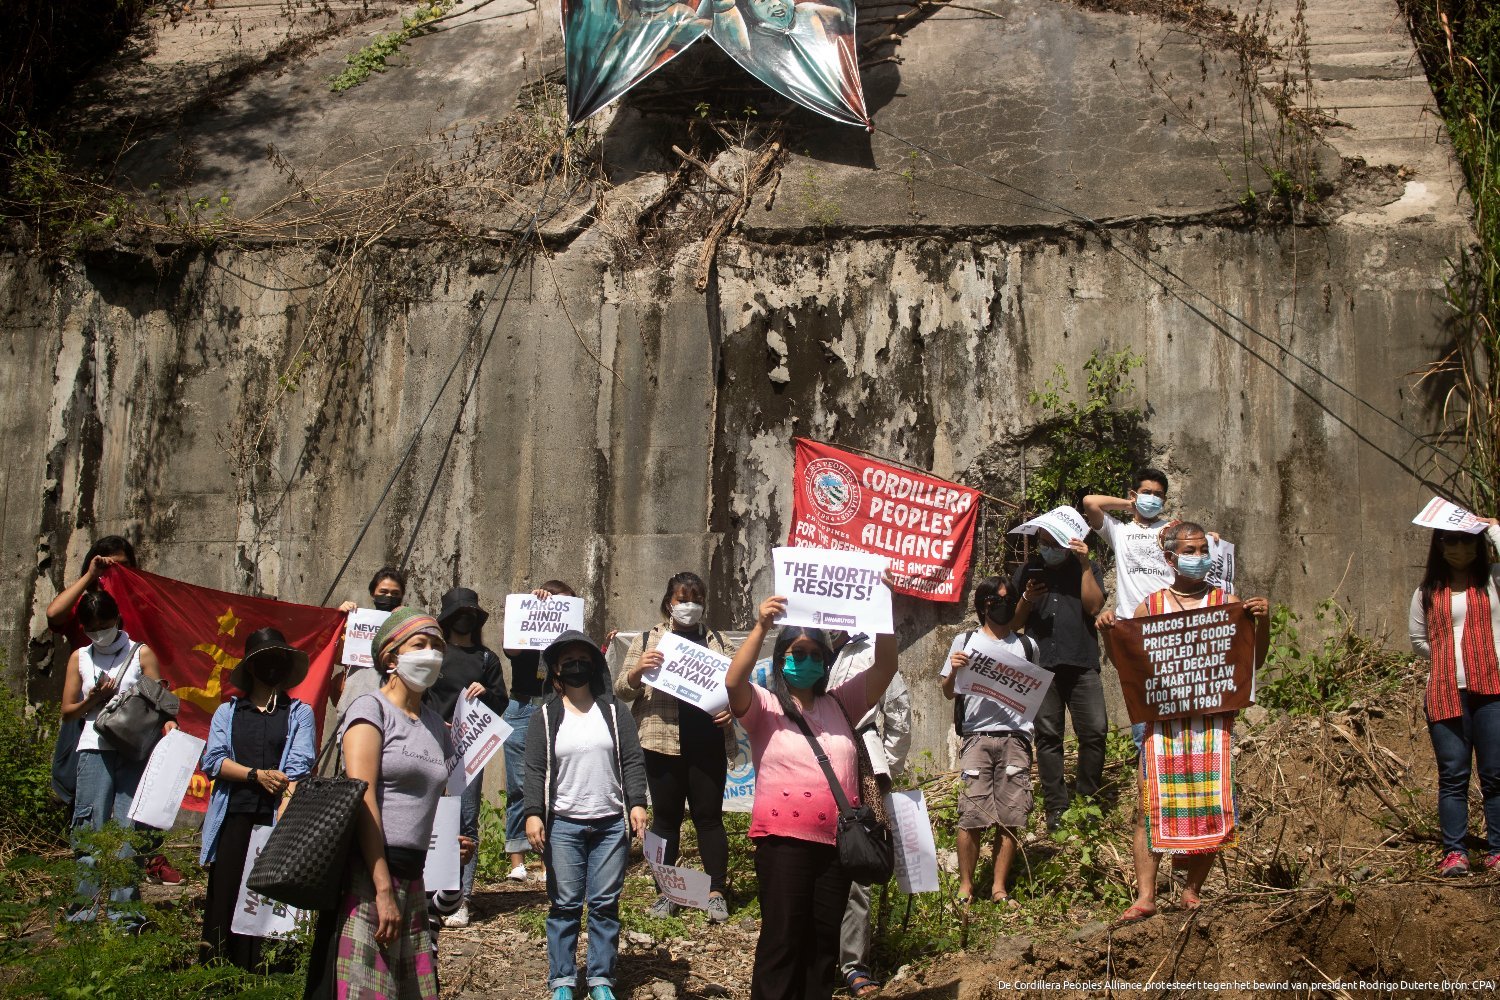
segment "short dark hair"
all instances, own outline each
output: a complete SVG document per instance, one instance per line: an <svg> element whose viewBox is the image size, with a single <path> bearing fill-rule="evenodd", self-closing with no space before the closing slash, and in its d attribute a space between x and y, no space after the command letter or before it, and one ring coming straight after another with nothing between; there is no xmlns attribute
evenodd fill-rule
<svg viewBox="0 0 1500 1000"><path fill-rule="evenodd" d="M82 573L86 575L94 558L101 556L124 555L126 565L133 567L137 566L135 551L131 543L125 537L117 535L108 535L100 538L95 541L84 556Z"/></svg>
<svg viewBox="0 0 1500 1000"><path fill-rule="evenodd" d="M706 600L707 589L703 579L697 574L690 571L684 571L674 574L667 582L665 593L660 604L660 610L663 617L670 617L670 603L678 587L684 587L694 590Z"/></svg>
<svg viewBox="0 0 1500 1000"><path fill-rule="evenodd" d="M115 620L121 616L116 601L106 592L102 590L88 591L81 597L77 606L77 617L80 622L96 624L101 622Z"/></svg>
<svg viewBox="0 0 1500 1000"><path fill-rule="evenodd" d="M576 597L577 595L573 588L565 582L556 579L552 579L541 584L539 589L545 590L550 594L554 596L563 596Z"/></svg>
<svg viewBox="0 0 1500 1000"><path fill-rule="evenodd" d="M999 576L990 576L983 579L976 584L973 597L973 609L981 625L985 619L985 610L989 603L1000 596L1002 586L1008 590L1008 582Z"/></svg>
<svg viewBox="0 0 1500 1000"><path fill-rule="evenodd" d="M825 667L830 668L812 689L819 696L826 692L829 674L836 657L827 632L823 629L799 626L782 626L773 647L768 690L777 697L787 715L800 717L801 713L791 695L782 671L784 660L790 646L800 638L806 638L817 644L824 658Z"/></svg>
<svg viewBox="0 0 1500 1000"><path fill-rule="evenodd" d="M1195 522L1187 521L1179 521L1163 530L1159 536L1162 549L1167 552L1175 553L1178 545L1184 537L1194 534L1201 534L1207 537L1207 531L1203 526Z"/></svg>
<svg viewBox="0 0 1500 1000"><path fill-rule="evenodd" d="M390 566L383 566L372 576L367 589L369 594L373 597L378 584L387 579L394 580L404 595L407 588L407 577L405 572L398 568Z"/></svg>
<svg viewBox="0 0 1500 1000"><path fill-rule="evenodd" d="M1167 475L1159 469L1151 467L1143 467L1136 472L1133 478L1132 488L1138 490L1145 481L1154 481L1160 483L1164 491L1169 491L1169 483Z"/></svg>

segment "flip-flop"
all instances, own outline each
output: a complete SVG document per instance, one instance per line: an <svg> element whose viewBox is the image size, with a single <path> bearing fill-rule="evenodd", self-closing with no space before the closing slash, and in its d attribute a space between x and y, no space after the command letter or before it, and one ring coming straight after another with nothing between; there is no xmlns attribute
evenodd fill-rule
<svg viewBox="0 0 1500 1000"><path fill-rule="evenodd" d="M1001 906L1009 910L1019 909L1020 905L1018 901L1002 890L1001 892L992 893L990 901L994 904Z"/></svg>
<svg viewBox="0 0 1500 1000"><path fill-rule="evenodd" d="M1158 910L1147 910L1140 903L1134 903L1114 922L1116 926L1142 922L1157 915Z"/></svg>
<svg viewBox="0 0 1500 1000"><path fill-rule="evenodd" d="M866 971L855 969L845 973L846 985L850 996L858 1000L866 1000L879 994L882 988L882 983L873 979Z"/></svg>

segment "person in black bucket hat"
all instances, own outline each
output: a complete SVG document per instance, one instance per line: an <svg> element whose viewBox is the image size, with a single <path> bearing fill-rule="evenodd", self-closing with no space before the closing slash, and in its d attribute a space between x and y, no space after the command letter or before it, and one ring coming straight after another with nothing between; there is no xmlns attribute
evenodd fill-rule
<svg viewBox="0 0 1500 1000"><path fill-rule="evenodd" d="M252 830L275 823L283 796L302 778L309 774L316 757L315 721L311 707L285 693L307 678L309 655L290 644L276 628L258 629L246 639L245 653L230 675L231 686L244 693L219 706L213 717L200 766L214 784L203 827L200 861L209 871L202 944L203 959L221 957L244 969L254 969L262 962L262 939L233 933L231 925L249 853Z"/></svg>
<svg viewBox="0 0 1500 1000"><path fill-rule="evenodd" d="M543 855L550 906L546 923L550 1000L573 1000L577 981L577 944L585 906L588 910L586 983L589 1000L616 1000L613 990L620 928L619 905L632 835L642 837L647 828L645 765L632 713L611 695L606 661L597 644L581 631L567 631L554 640L541 655L547 669L547 686L553 691L529 725L526 750L525 829L532 847Z"/></svg>
<svg viewBox="0 0 1500 1000"><path fill-rule="evenodd" d="M482 629L488 618L475 590L456 586L443 595L438 620L447 642L441 672L436 682L425 694L423 701L451 725L459 693L464 693L470 701L477 699L498 716L503 715L509 701L500 657L483 643ZM477 842L479 838L479 814L483 782L483 773L475 776L464 791L461 809L460 834ZM456 912L443 919L446 927L465 927L469 923L468 905L477 869L477 849L462 869L462 902Z"/></svg>

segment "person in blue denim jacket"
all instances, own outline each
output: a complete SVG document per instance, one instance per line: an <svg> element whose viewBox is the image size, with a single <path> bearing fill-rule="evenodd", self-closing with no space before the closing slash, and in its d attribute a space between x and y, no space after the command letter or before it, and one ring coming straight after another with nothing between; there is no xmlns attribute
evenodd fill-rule
<svg viewBox="0 0 1500 1000"><path fill-rule="evenodd" d="M221 958L248 970L261 965L260 939L233 933L231 926L245 869L254 863L249 856L251 834L257 826L275 825L286 792L311 771L316 755L315 720L311 707L285 693L305 679L310 664L307 654L291 646L277 629L263 627L246 640L246 652L229 677L231 685L249 696L233 698L215 711L201 763L202 770L214 782L202 832L200 861L209 871L203 928L203 959Z"/></svg>

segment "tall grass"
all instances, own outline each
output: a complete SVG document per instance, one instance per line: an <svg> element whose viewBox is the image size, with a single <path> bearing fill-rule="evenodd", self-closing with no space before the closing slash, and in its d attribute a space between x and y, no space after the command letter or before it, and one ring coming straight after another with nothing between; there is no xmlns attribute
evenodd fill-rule
<svg viewBox="0 0 1500 1000"><path fill-rule="evenodd" d="M1500 5L1490 0L1401 0L1473 198L1478 247L1455 261L1446 284L1452 339L1447 353L1426 372L1437 391L1449 433L1463 442L1460 467L1445 471L1454 490L1476 510L1494 515L1500 507L1500 340Z"/></svg>

